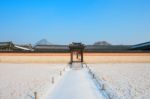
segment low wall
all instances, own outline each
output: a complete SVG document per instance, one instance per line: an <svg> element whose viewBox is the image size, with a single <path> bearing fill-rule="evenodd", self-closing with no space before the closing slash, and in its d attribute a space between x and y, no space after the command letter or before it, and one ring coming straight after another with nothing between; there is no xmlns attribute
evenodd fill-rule
<svg viewBox="0 0 150 99"><path fill-rule="evenodd" d="M0 53L0 62L5 63L68 63L70 59L69 53Z"/></svg>
<svg viewBox="0 0 150 99"><path fill-rule="evenodd" d="M0 62L3 63L68 63L70 60L70 53L0 53ZM132 62L139 63L150 63L150 53L84 53L84 62L89 63L127 63L134 63Z"/></svg>
<svg viewBox="0 0 150 99"><path fill-rule="evenodd" d="M86 63L150 63L150 53L86 53L85 55L85 59L84 59Z"/></svg>

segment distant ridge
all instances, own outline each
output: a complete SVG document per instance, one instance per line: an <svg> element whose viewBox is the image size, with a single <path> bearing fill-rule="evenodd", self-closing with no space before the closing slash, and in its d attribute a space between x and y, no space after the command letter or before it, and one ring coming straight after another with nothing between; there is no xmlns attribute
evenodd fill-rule
<svg viewBox="0 0 150 99"><path fill-rule="evenodd" d="M36 45L54 45L48 41L46 39L42 39L35 44Z"/></svg>
<svg viewBox="0 0 150 99"><path fill-rule="evenodd" d="M96 42L92 45L101 45L106 46L110 46L111 44L105 41L100 41Z"/></svg>

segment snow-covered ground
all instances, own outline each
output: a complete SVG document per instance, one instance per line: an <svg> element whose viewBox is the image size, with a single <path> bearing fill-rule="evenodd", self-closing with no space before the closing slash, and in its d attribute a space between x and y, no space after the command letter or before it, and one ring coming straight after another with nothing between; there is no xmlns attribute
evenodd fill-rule
<svg viewBox="0 0 150 99"><path fill-rule="evenodd" d="M61 82L58 82L52 91L48 96L46 99L109 99L102 93L104 92L100 92L100 91L93 80L92 76L89 73L87 69L70 69L63 77L60 81Z"/></svg>
<svg viewBox="0 0 150 99"><path fill-rule="evenodd" d="M1 62L0 67L0 99L34 99L34 92L36 91L38 95L39 99L45 99L45 98L47 94L51 89L53 85L51 82L51 78L54 77L56 82L57 81L58 81L60 77L59 75L60 71L64 69L66 66L66 64L2 64Z"/></svg>
<svg viewBox="0 0 150 99"><path fill-rule="evenodd" d="M111 99L149 99L150 97L150 63L112 63L108 64L88 64L90 67L96 74L99 78L105 82L105 88L106 92L107 92L111 95Z"/></svg>
<svg viewBox="0 0 150 99"><path fill-rule="evenodd" d="M0 99L34 99L34 92L38 92L38 98L41 99L45 99L47 95L55 90L56 89L50 90L55 87L55 85L63 83L63 79L67 78L72 79L70 85L74 85L75 81L77 81L78 77L83 78L79 76L83 76L84 72L78 73L72 72L68 72L68 70L65 75L60 77L59 73L62 70L68 65L66 64L2 64L1 62L0 67ZM100 79L104 81L104 84L105 90L111 97L111 99L149 99L150 95L150 63L111 63L107 64L88 64L92 69ZM51 78L53 77L55 78L55 82L59 82L58 83L52 84L51 82ZM83 81L79 82L75 82L82 87L84 87L84 84L80 83ZM88 79L84 78L82 79L78 79L84 81ZM87 87L85 86L85 88L81 88L85 91ZM87 82L83 82L87 84L91 82L89 81ZM60 80L61 81L58 80L62 77L64 78ZM73 81L72 77L75 77L74 81ZM71 76L70 74L74 75L75 76L69 77ZM64 76L68 74L67 73L70 75L66 76Z"/></svg>

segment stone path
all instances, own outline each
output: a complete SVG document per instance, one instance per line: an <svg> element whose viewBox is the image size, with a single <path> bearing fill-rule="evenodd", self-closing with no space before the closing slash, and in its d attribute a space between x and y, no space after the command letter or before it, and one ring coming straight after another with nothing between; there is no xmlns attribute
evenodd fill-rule
<svg viewBox="0 0 150 99"><path fill-rule="evenodd" d="M48 99L106 99L100 92L96 86L92 78L89 74L87 70L85 69L72 69L68 71L67 72L63 77L57 84L47 98Z"/></svg>

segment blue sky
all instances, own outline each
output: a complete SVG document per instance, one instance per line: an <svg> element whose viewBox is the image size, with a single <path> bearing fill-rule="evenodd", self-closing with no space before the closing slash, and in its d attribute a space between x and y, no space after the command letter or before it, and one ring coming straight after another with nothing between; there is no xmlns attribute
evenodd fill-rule
<svg viewBox="0 0 150 99"><path fill-rule="evenodd" d="M68 44L74 41L81 42L88 44L92 44L97 41L107 41L113 44L135 44L143 42L150 41L150 0L0 0L0 41L12 41L21 44L26 43L30 43L34 44L37 41L44 38L52 43L57 44Z"/></svg>

